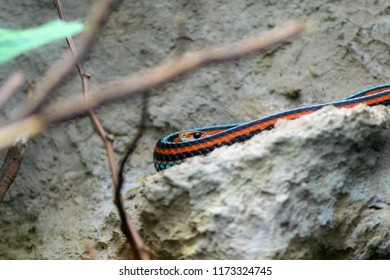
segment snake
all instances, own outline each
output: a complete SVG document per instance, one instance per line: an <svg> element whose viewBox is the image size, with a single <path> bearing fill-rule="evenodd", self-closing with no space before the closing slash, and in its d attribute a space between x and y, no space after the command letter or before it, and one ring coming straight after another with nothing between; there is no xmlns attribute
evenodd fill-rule
<svg viewBox="0 0 390 280"><path fill-rule="evenodd" d="M339 101L307 106L297 108L284 111L247 122L243 123L208 126L190 129L172 133L162 137L156 143L153 154L153 158L154 166L157 172L179 165L188 159L197 156L206 156L216 149L222 146L227 146L244 142L263 131L273 129L277 121L282 119L291 120L313 113L326 106L332 105L338 108L351 108L361 104L365 104L369 106L383 105L387 106L390 105L390 83L372 87L357 92Z"/></svg>

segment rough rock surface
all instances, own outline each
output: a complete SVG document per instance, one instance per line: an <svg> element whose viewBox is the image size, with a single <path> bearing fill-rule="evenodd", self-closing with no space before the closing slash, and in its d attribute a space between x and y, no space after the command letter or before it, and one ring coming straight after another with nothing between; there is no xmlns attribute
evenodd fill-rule
<svg viewBox="0 0 390 280"><path fill-rule="evenodd" d="M301 106L338 100L360 89L387 82L390 75L389 59L390 45L389 0L367 1L326 0L322 1L302 0L255 1L251 0L147 0L143 1L127 0L112 16L103 30L95 47L87 57L84 68L91 74L91 88L160 62L176 53L178 33L175 17L178 10L186 14L187 50L195 50L208 45L233 42L249 35L256 34L289 20L303 17L313 20L316 29L279 48L241 60L207 67L152 91L146 132L128 166L124 194L129 213L138 221L136 209L140 197L138 188L144 176L155 173L152 162L153 147L158 138L173 131L208 125L243 122L283 110ZM129 258L128 248L120 230L117 213L112 201L112 184L103 147L88 119L84 118L51 128L32 140L27 148L17 179L0 205L0 259L82 259L91 257L85 252L85 242L90 242L102 259ZM25 28L38 25L58 18L51 0L0 0L0 23L3 28ZM140 101L136 100L109 105L97 111L105 126L115 137L115 152L118 157L123 156L127 144L135 133L140 111ZM15 71L22 71L29 81L36 80L67 48L66 42L61 40L20 56L11 62L0 66L0 85ZM94 1L62 0L68 20L80 20L84 18ZM64 80L63 86L53 93L53 99L81 94L81 83L76 71L73 76ZM375 168L377 176L367 181L367 188L378 188L380 178L387 178L387 165L381 161ZM25 92L21 91L14 96L9 104L1 110L1 116L8 116L10 111L25 98Z"/></svg>
<svg viewBox="0 0 390 280"><path fill-rule="evenodd" d="M245 143L217 149L207 157L198 157L181 165L144 179L145 202L140 207L144 236L159 258L212 259L345 259L390 258L390 203L389 176L380 177L380 161L387 161L390 148L389 134L390 112L383 106L372 108L360 105L352 109L339 109L329 106L312 115L303 117L297 120L279 122L274 130L263 132Z"/></svg>

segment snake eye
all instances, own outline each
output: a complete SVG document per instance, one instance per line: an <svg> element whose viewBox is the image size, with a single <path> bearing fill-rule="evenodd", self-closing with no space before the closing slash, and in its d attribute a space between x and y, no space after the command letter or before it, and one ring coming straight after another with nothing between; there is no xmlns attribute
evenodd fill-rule
<svg viewBox="0 0 390 280"><path fill-rule="evenodd" d="M202 135L202 132L196 131L198 132L194 132L193 136L195 139L199 139Z"/></svg>

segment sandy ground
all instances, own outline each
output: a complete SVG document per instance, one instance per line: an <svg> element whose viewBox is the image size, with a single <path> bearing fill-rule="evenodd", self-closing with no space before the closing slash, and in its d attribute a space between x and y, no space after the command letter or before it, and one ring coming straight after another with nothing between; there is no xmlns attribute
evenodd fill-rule
<svg viewBox="0 0 390 280"><path fill-rule="evenodd" d="M136 206L136 190L144 176L155 173L152 163L153 147L158 138L169 132L206 125L242 122L282 110L310 104L338 100L356 91L373 85L386 83L389 76L390 6L386 0L370 1L303 1L299 0L269 1L157 1L126 1L110 20L93 52L87 57L85 68L92 75L91 87L113 80L117 77L151 66L175 54L177 31L175 15L179 10L186 14L187 51L214 44L231 42L268 29L291 19L307 18L313 21L316 27L313 31L288 44L263 54L221 65L213 65L176 80L164 87L153 91L150 103L147 131L128 167L125 188L125 198L131 213ZM93 130L88 119L83 118L50 129L32 140L27 150L18 178L0 206L0 259L78 259L89 258L84 244L89 241L103 259L129 258L118 224L118 218L112 202L112 187L105 154L100 140ZM51 1L5 0L0 3L0 23L5 28L25 28L50 21L57 16ZM118 156L122 156L130 139L134 135L140 109L140 100L112 104L99 110L98 114L109 131L116 136L115 147ZM17 70L23 71L28 80L36 80L61 53L67 49L66 43L61 41L28 53L7 64L0 67L0 83ZM64 8L69 19L83 20L93 1L63 0ZM63 87L53 94L54 99L80 93L81 84L78 77L74 75L65 81ZM6 116L24 97L22 90L1 113ZM291 98L290 92L299 92L298 98Z"/></svg>

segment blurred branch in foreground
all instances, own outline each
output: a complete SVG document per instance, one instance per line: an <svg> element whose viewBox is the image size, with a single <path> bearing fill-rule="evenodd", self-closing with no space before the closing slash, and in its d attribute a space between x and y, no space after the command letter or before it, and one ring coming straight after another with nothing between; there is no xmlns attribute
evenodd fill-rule
<svg viewBox="0 0 390 280"><path fill-rule="evenodd" d="M42 106L45 102L39 102L39 106L33 106L34 110L29 110L22 112L19 118L13 120L0 127L0 149L10 146L17 138L23 136L26 132L26 126L29 127L29 135L33 136L39 133L44 129L51 125L85 115L92 109L105 104L116 101L123 98L131 98L143 93L156 87L165 84L174 78L211 63L222 62L243 57L259 51L264 51L283 43L297 36L310 28L310 24L306 22L290 22L278 27L274 28L258 36L251 37L234 43L221 46L213 46L197 51L187 53L162 63L154 67L121 78L115 82L110 83L95 90L90 92L91 96L87 101L78 96L71 97L66 100L59 100L43 109Z"/></svg>

